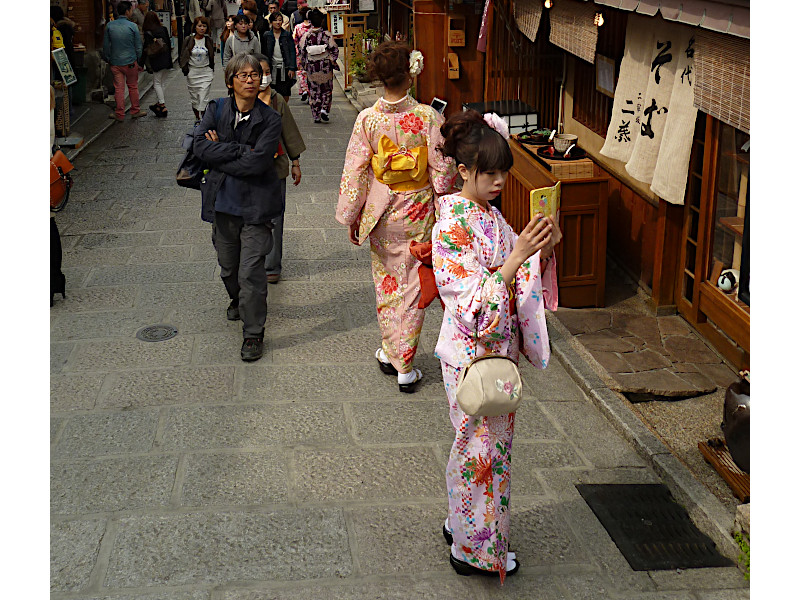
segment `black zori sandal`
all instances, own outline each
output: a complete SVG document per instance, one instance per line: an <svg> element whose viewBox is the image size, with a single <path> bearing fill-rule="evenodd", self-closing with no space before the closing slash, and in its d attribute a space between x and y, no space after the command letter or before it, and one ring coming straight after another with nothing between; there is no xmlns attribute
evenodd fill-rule
<svg viewBox="0 0 800 600"><path fill-rule="evenodd" d="M478 568L456 558L450 554L450 563L456 573L463 576L480 575L494 577L499 577L500 571L491 571ZM514 558L515 565L513 569L506 571L506 577L513 575L519 570L520 564L518 560Z"/></svg>
<svg viewBox="0 0 800 600"><path fill-rule="evenodd" d="M385 374L390 375L397 375L398 373L395 367L389 362L383 362L380 357L381 349L378 349L376 352L375 357L379 365L380 370Z"/></svg>
<svg viewBox="0 0 800 600"><path fill-rule="evenodd" d="M415 378L412 382L406 383L398 383L400 392L409 393L413 393L416 389L417 386L423 377L421 372L418 368L413 368L411 372L415 373Z"/></svg>

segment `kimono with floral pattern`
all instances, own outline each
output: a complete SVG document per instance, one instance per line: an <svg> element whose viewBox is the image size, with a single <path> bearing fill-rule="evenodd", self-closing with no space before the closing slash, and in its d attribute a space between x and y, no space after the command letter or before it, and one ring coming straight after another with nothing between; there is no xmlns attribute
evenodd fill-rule
<svg viewBox="0 0 800 600"><path fill-rule="evenodd" d="M449 192L457 174L453 161L442 156L436 148L443 141L439 130L444 118L430 107L407 96L400 101L392 103L381 98L371 107L363 110L357 117L348 147L342 175L336 220L345 225L358 224L359 245L369 238L379 326L381 330L383 350L399 372L406 373L411 369L424 319L424 310L418 308L420 289L417 260L409 251L410 242L430 242L432 228L435 221L435 195ZM416 189L397 191L377 178L371 162L384 136L399 148L414 149L425 148L427 152L427 178Z"/></svg>
<svg viewBox="0 0 800 600"><path fill-rule="evenodd" d="M293 37L295 45L297 60L297 70L296 75L298 83L298 90L299 94L306 94L309 92L307 80L307 74L303 68L301 52L299 47L299 43L302 38L311 28L311 24L305 21L295 25L293 33Z"/></svg>
<svg viewBox="0 0 800 600"><path fill-rule="evenodd" d="M456 400L456 386L460 373L474 358L490 353L507 356L518 363L520 350L536 368L546 368L549 358L549 343L544 310L557 308L555 258L551 258L542 275L538 252L529 258L516 272L513 300L499 270L513 250L517 236L495 207L487 210L457 194L440 197L440 217L434 227L432 255L437 288L446 308L435 354L441 361L444 383L450 407L450 418L456 434L446 470L449 499L448 517L454 540L452 550L455 557L481 569L500 572L501 581L505 576L509 532L510 462L515 413L492 417L470 416L461 411ZM512 314L511 302L515 304L516 314Z"/></svg>

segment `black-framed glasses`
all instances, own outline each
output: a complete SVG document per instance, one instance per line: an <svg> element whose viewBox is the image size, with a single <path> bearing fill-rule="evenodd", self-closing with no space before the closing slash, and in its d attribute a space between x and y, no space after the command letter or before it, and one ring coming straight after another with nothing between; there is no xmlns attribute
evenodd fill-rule
<svg viewBox="0 0 800 600"><path fill-rule="evenodd" d="M241 82L246 82L249 78L254 82L260 81L263 76L255 72L251 73L238 73L234 76Z"/></svg>

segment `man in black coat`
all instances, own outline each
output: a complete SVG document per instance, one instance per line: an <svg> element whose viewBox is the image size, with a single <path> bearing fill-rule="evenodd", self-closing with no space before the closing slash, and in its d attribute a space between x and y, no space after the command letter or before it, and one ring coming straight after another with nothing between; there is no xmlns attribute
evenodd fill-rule
<svg viewBox="0 0 800 600"><path fill-rule="evenodd" d="M210 169L201 185L202 199L202 220L212 223L212 241L216 249L223 282L231 300L227 313L228 320L242 320L244 340L241 351L242 360L257 361L263 354L263 342L267 303L267 275L265 269L265 258L272 247L272 220L284 211L280 183L273 165L281 133L281 116L257 98L262 74L261 64L253 55L241 53L233 56L226 66L225 79L230 98L210 102L202 121L195 129L193 151Z"/></svg>

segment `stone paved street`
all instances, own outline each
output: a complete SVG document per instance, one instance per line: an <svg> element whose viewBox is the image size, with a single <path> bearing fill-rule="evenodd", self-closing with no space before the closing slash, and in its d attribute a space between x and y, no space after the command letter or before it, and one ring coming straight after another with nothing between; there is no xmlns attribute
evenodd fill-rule
<svg viewBox="0 0 800 600"><path fill-rule="evenodd" d="M290 104L309 148L301 158L303 181L288 191L282 282L270 286L264 358L250 365L240 361L241 324L225 320L227 302L207 225L201 221L199 192L176 187L173 175L182 155L180 140L193 123L184 77L176 69L167 81L168 119L146 118L114 125L75 159L76 181L69 207L56 217L63 238L67 296L51 309L51 596L53 600L204 600L549 599L734 600L749 598L748 585L736 567L634 573L574 487L575 483L658 483L656 474L600 413L556 359L544 373L524 366L527 397L518 413L514 448L511 543L524 566L501 590L498 581L456 576L440 531L447 507L444 471L452 436L439 365L432 355L442 311L431 305L417 360L426 377L416 395L399 394L395 379L381 374L372 356L379 344L368 248L352 246L333 216L344 153L356 111L337 87L330 125L313 125L309 110L294 97ZM137 341L136 330L151 324L174 324L179 336L163 343ZM226 93L218 68L212 98ZM143 98L144 107L156 101L152 92Z"/></svg>

